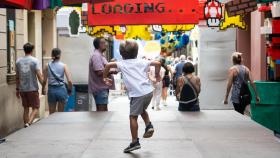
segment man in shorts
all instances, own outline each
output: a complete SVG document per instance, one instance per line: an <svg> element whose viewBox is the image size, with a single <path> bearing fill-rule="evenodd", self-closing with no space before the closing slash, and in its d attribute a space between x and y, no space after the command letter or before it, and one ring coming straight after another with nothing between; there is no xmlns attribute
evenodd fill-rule
<svg viewBox="0 0 280 158"><path fill-rule="evenodd" d="M89 89L89 93L92 93L95 100L96 106L97 111L108 111L108 106L107 108L109 93L109 89L114 89L114 85L110 86L106 85L103 81L103 73L105 66L108 62L104 55L104 53L106 50L106 40L103 38L95 38L93 42L95 49L91 56L89 63L89 85L88 83Z"/></svg>
<svg viewBox="0 0 280 158"><path fill-rule="evenodd" d="M25 127L29 127L33 122L39 110L40 106L39 94L38 89L39 91L38 80L39 80L41 84L43 83L43 79L38 60L36 58L32 57L32 54L34 47L31 43L26 43L23 48L25 53L24 57L18 59L16 63L17 73L17 77L16 75L17 80L16 85L16 93L17 97L22 99L22 104L24 108L24 112L23 116ZM29 109L32 108L32 111L30 115L29 113Z"/></svg>

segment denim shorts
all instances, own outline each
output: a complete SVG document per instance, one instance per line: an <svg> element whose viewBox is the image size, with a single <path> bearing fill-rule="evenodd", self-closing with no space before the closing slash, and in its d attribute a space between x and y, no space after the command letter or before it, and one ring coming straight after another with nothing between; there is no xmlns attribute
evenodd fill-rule
<svg viewBox="0 0 280 158"><path fill-rule="evenodd" d="M93 94L93 96L95 100L96 105L106 105L108 104L109 90L103 90L95 94Z"/></svg>
<svg viewBox="0 0 280 158"><path fill-rule="evenodd" d="M65 103L68 101L68 96L66 88L64 85L60 86L50 86L49 84L48 89L48 100L49 104L54 104L58 102Z"/></svg>

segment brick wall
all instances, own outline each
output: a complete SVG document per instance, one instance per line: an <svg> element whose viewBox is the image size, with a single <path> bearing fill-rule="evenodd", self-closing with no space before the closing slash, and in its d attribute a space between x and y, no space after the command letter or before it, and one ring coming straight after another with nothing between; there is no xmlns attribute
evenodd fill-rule
<svg viewBox="0 0 280 158"><path fill-rule="evenodd" d="M227 12L228 10L228 15L231 16L232 16L248 13L252 12L256 10L257 10L257 2L254 0L234 0L225 4Z"/></svg>

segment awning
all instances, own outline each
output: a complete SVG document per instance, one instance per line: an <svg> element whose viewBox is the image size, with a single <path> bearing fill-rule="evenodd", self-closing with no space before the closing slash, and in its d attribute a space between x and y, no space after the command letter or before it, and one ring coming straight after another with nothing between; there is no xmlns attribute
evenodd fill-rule
<svg viewBox="0 0 280 158"><path fill-rule="evenodd" d="M48 0L33 0L33 9L40 10L46 9L50 7L50 1Z"/></svg>
<svg viewBox="0 0 280 158"><path fill-rule="evenodd" d="M53 8L51 9L58 7L62 7L63 5L62 0L50 0L50 8Z"/></svg>
<svg viewBox="0 0 280 158"><path fill-rule="evenodd" d="M4 2L0 2L0 5L2 5L9 8L10 7L24 9L31 9L32 7L32 1L34 0L1 0Z"/></svg>

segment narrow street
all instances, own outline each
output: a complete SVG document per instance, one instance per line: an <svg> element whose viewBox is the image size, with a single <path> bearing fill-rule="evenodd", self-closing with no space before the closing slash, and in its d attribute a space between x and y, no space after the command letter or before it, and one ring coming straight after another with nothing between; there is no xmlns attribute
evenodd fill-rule
<svg viewBox="0 0 280 158"><path fill-rule="evenodd" d="M280 154L280 142L274 137L272 132L259 125L247 117L245 117L232 110L205 110L195 113L182 113L177 111L175 105L169 101L169 107L162 107L162 111L157 111L149 110L152 119L156 130L154 137L150 139L140 139L142 149L130 154L123 154L123 149L127 146L130 141L130 137L128 115L128 101L127 97L112 98L109 108L111 112L102 113L92 112L57 113L32 125L30 128L23 129L7 137L7 143L0 145L0 158L28 158L32 157L43 158L53 158L57 157L64 158L105 158L109 157L120 158L130 158L151 157L168 158L172 157L209 158L223 158L230 157L234 158L238 157L247 158L278 158ZM144 131L144 125L141 119L139 119L140 125L139 136L141 137Z"/></svg>

